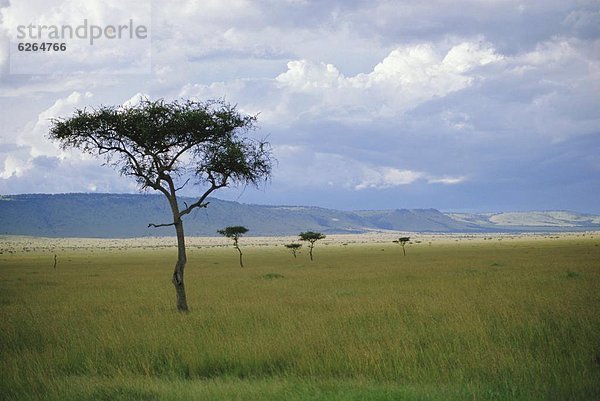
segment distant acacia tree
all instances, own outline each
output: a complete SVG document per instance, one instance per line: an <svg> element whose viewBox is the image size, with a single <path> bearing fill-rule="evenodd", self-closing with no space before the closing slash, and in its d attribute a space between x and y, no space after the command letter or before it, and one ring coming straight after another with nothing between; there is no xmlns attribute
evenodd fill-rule
<svg viewBox="0 0 600 401"><path fill-rule="evenodd" d="M316 232L309 231L305 232L301 232L299 235L301 241L307 241L310 243L309 248L309 253L311 261L313 260L313 250L315 242L326 237L325 235L319 232Z"/></svg>
<svg viewBox="0 0 600 401"><path fill-rule="evenodd" d="M144 99L136 105L111 107L103 106L90 110L84 109L77 110L71 118L53 119L48 137L59 142L63 148L77 148L87 153L104 158L105 164L117 168L122 175L134 177L142 191L149 188L161 192L168 200L172 214L172 221L162 224L149 224L149 227L174 226L177 235L178 257L172 277L177 297L177 310L188 311L184 282L184 270L187 260L182 217L196 209L208 207L207 197L214 191L232 184L258 184L270 177L272 169L272 153L268 142L250 139L242 134L254 128L256 116L245 115L237 111L236 107L221 101L202 102L187 100L169 102ZM193 178L200 186L200 195L194 203L180 207L177 193Z"/></svg>
<svg viewBox="0 0 600 401"><path fill-rule="evenodd" d="M295 259L297 256L297 252L302 246L302 244L294 243L289 243L291 244L286 244L285 247L289 249L292 253Z"/></svg>
<svg viewBox="0 0 600 401"><path fill-rule="evenodd" d="M410 237L401 237L397 240L395 240L392 242L400 244L403 250L403 253L405 257L406 255L405 249L405 245L409 240L410 242Z"/></svg>
<svg viewBox="0 0 600 401"><path fill-rule="evenodd" d="M229 226L221 230L216 231L222 235L233 240L234 242L234 247L238 250L239 254L239 258L240 266L244 268L241 249L239 247L238 241L240 237L244 234L249 231L246 227L242 226Z"/></svg>

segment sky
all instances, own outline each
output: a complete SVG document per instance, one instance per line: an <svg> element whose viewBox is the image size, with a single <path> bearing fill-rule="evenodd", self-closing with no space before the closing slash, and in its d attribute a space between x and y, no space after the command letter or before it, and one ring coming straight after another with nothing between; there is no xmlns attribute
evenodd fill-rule
<svg viewBox="0 0 600 401"><path fill-rule="evenodd" d="M271 181L259 188L239 187L222 190L214 196L246 203L317 206L340 209L436 208L443 211L488 212L527 210L566 210L600 214L600 1L584 0L395 0L229 0L81 1L69 0L0 0L0 194L85 192L138 193L135 180L121 176L92 156L61 149L46 138L51 118L68 117L77 109L108 105L132 105L142 97L154 99L225 99L246 114L258 114L258 130L251 134L271 142L277 160ZM85 35L51 40L66 43L66 51L18 52L18 43L33 42L39 26L81 26L85 23L110 30L90 45L91 29ZM111 26L132 23L117 39ZM184 195L200 194L202 186L187 186ZM141 35L128 35L141 25ZM19 37L19 26L25 27L26 35Z"/></svg>

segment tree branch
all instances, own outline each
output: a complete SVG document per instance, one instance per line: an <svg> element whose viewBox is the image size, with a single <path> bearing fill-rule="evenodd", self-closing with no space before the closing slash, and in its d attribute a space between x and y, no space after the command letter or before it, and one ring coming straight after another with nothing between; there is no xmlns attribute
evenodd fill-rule
<svg viewBox="0 0 600 401"><path fill-rule="evenodd" d="M168 191L163 186L158 183L151 183L148 179L147 183L148 182L150 187L163 193L168 198L170 195Z"/></svg>
<svg viewBox="0 0 600 401"><path fill-rule="evenodd" d="M186 208L179 212L181 216L188 214L195 208L199 208L200 207L204 208L208 206L209 202L204 202L209 195L216 190L227 186L227 181L230 175L224 175L218 184L217 181L211 171L207 171L208 179L212 186L200 197L198 201L188 206L186 203Z"/></svg>
<svg viewBox="0 0 600 401"><path fill-rule="evenodd" d="M218 186L220 185L215 185L213 184L199 199L198 201L188 206L184 210L180 211L180 216L182 216L190 213L194 208L203 207L203 208L207 207L210 202L204 202L205 200L209 195L211 193L217 189L218 189L224 186L224 185Z"/></svg>
<svg viewBox="0 0 600 401"><path fill-rule="evenodd" d="M175 163L181 155L182 155L187 151L194 147L195 145L196 144L191 144L187 146L185 146L176 154L173 157L171 161L168 165L167 167L169 170L172 169Z"/></svg>
<svg viewBox="0 0 600 401"><path fill-rule="evenodd" d="M172 226L175 225L175 222L171 222L173 223L159 224L154 224L152 223L148 224L148 228L153 227L157 228L160 227Z"/></svg>
<svg viewBox="0 0 600 401"><path fill-rule="evenodd" d="M192 204L185 209L181 211L180 212L180 216L182 216L188 214L195 208L206 208L209 204L211 202L207 202L203 203L203 200L207 197L203 195L200 200Z"/></svg>
<svg viewBox="0 0 600 401"><path fill-rule="evenodd" d="M190 180L190 178L188 178L181 186L175 189L175 191L178 191L184 188Z"/></svg>
<svg viewBox="0 0 600 401"><path fill-rule="evenodd" d="M104 154L111 151L114 151L125 155L129 160L133 169L132 175L141 178L146 186L147 186L163 193L168 197L169 193L160 183L160 175L154 183L150 178L148 173L145 173L135 156L131 152L126 149L126 146L120 138L117 139L122 146L106 146L99 143L97 139L92 136L88 137L94 142L100 154ZM157 168L159 168L156 162L156 156L151 155ZM159 176L161 171L156 171Z"/></svg>

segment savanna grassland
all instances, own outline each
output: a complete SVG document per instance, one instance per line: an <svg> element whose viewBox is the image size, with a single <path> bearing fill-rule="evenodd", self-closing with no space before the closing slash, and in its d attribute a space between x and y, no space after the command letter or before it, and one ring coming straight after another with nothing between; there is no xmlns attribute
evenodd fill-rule
<svg viewBox="0 0 600 401"><path fill-rule="evenodd" d="M46 240L0 240L0 400L488 400L600 400L600 233L556 238L454 239L408 244L404 258L400 247L388 241L378 243L318 242L314 249L315 262L310 262L305 248L296 259L280 244L241 243L246 268L240 268L236 251L230 247L198 244L189 246L186 284L191 314L176 313L174 289L169 280L176 256L175 247L144 244L137 247L94 245L73 248Z"/></svg>

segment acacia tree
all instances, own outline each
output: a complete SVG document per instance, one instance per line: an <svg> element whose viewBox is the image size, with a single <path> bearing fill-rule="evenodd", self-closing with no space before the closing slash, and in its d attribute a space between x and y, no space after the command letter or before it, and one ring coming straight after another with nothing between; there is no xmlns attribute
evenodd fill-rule
<svg viewBox="0 0 600 401"><path fill-rule="evenodd" d="M307 241L310 243L309 248L309 252L311 262L313 259L313 251L314 243L317 241L326 237L325 235L319 232L316 232L309 231L305 232L301 232L299 235L301 241Z"/></svg>
<svg viewBox="0 0 600 401"><path fill-rule="evenodd" d="M244 268L241 249L239 247L238 241L240 237L244 234L249 231L246 227L242 226L229 226L221 230L217 230L218 233L232 239L234 242L234 247L238 250L239 254L239 258L240 266Z"/></svg>
<svg viewBox="0 0 600 401"><path fill-rule="evenodd" d="M151 189L161 192L167 198L172 214L172 220L161 224L149 224L149 227L174 226L177 238L178 256L172 278L177 298L177 310L188 311L184 282L184 270L187 260L183 222L182 218L197 208L208 207L207 197L215 191L233 184L252 184L257 185L270 177L272 169L272 155L270 145L264 141L251 139L243 134L255 127L256 117L242 114L233 106L222 101L201 102L189 100L176 101L169 103L162 100L154 101L143 99L139 104L131 106L101 106L92 110L78 109L71 118L52 119L49 137L59 142L62 148L75 148L104 159L105 164L117 168L122 175L134 177L142 190ZM197 201L180 207L177 194L192 179L201 187Z"/></svg>
<svg viewBox="0 0 600 401"><path fill-rule="evenodd" d="M295 259L297 256L297 252L302 246L302 244L294 243L289 243L291 244L286 244L285 247L289 249L292 253Z"/></svg>
<svg viewBox="0 0 600 401"><path fill-rule="evenodd" d="M410 237L401 237L397 240L392 241L401 245L403 251L403 255L406 256L405 248L405 244L409 241L410 241Z"/></svg>

